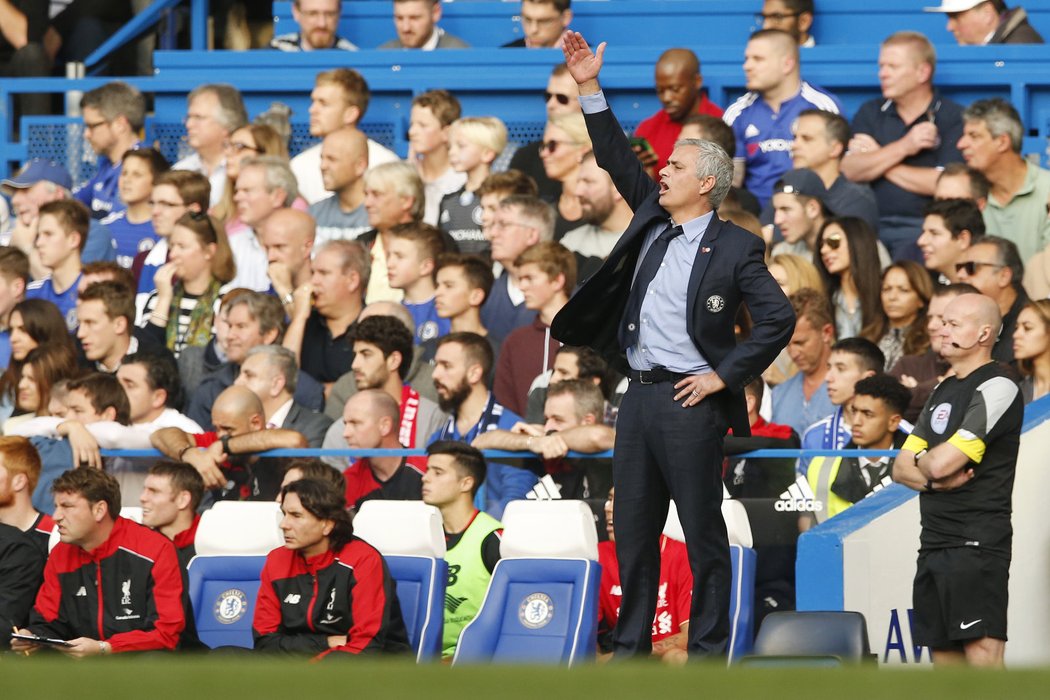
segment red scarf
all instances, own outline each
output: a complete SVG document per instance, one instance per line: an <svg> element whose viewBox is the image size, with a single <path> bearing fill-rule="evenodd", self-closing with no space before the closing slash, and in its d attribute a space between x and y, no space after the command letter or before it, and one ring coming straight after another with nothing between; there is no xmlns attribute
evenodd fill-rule
<svg viewBox="0 0 1050 700"><path fill-rule="evenodd" d="M412 449L416 447L416 427L420 404L420 394L407 384L402 389L400 408L401 420L399 430L399 441L402 446ZM426 456L407 457L407 463L416 467L422 472L426 472Z"/></svg>

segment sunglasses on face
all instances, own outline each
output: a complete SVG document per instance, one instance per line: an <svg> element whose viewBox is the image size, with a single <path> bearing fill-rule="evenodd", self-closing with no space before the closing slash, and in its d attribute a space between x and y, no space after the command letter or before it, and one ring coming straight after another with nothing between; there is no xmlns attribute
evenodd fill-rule
<svg viewBox="0 0 1050 700"><path fill-rule="evenodd" d="M546 151L549 154L554 154L557 150L559 146L562 142L552 139L542 143L541 149Z"/></svg>
<svg viewBox="0 0 1050 700"><path fill-rule="evenodd" d="M968 261L968 262L956 263L955 268L958 274L965 272L966 275L971 276L975 275L976 271L979 267L985 267L1002 268L1003 265L988 262L972 261Z"/></svg>
<svg viewBox="0 0 1050 700"><path fill-rule="evenodd" d="M830 250L838 250L843 242L843 236L838 233L829 233L822 238L821 247L827 246Z"/></svg>
<svg viewBox="0 0 1050 700"><path fill-rule="evenodd" d="M560 105L564 106L568 105L571 99L569 95L564 94L552 93L546 90L544 94L545 98L545 102L549 102L553 97Z"/></svg>

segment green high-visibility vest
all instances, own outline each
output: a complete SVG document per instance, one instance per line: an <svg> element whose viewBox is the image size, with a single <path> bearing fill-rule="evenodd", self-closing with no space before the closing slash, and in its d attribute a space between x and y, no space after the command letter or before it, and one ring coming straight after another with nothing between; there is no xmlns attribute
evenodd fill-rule
<svg viewBox="0 0 1050 700"><path fill-rule="evenodd" d="M446 553L445 559L449 568L445 599L442 657L451 657L454 653L462 630L476 615L484 598L491 576L482 557L482 544L488 535L503 527L500 522L483 512L479 512L456 545Z"/></svg>

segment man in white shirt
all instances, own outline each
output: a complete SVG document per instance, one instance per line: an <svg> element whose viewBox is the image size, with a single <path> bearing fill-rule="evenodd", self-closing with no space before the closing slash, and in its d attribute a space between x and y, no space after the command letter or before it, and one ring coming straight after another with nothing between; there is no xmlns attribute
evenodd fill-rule
<svg viewBox="0 0 1050 700"><path fill-rule="evenodd" d="M317 74L314 88L311 92L311 105L309 111L311 136L322 139L341 127L357 127L366 112L370 97L370 91L367 83L357 71L347 68L337 68ZM291 160L291 168L298 182L300 194L309 204L313 204L329 196L321 177L321 143L303 151ZM370 167L399 160L395 153L369 138L368 143L368 163Z"/></svg>
<svg viewBox="0 0 1050 700"><path fill-rule="evenodd" d="M226 184L225 145L232 133L248 123L247 113L240 92L229 84L204 84L189 93L187 114L185 120L187 142L194 152L174 165L173 170L188 170L201 173L207 176L211 185L210 203L213 207L221 200Z"/></svg>

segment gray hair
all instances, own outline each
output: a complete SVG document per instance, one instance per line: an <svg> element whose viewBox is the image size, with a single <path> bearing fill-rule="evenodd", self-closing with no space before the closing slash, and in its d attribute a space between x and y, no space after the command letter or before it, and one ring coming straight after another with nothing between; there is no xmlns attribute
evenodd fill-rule
<svg viewBox="0 0 1050 700"><path fill-rule="evenodd" d="M383 192L392 192L403 197L411 197L413 201L411 214L416 222L423 219L425 204L425 186L416 169L413 165L404 161L394 161L377 165L366 171L364 177L365 187Z"/></svg>
<svg viewBox="0 0 1050 700"><path fill-rule="evenodd" d="M964 110L963 115L964 121L979 121L984 123L993 139L1005 134L1009 136L1013 152L1020 153L1022 148L1023 126L1019 113L1010 103L1000 98L989 98L976 101Z"/></svg>
<svg viewBox="0 0 1050 700"><path fill-rule="evenodd" d="M721 204L731 188L733 179L733 161L723 148L714 142L701 139L680 139L675 144L675 148L682 146L695 147L699 150L696 169L696 176L699 181L711 176L715 178L715 185L709 193L708 198L712 208L717 209Z"/></svg>
<svg viewBox="0 0 1050 700"><path fill-rule="evenodd" d="M297 181L287 161L280 156L272 155L262 155L245 160L241 165L241 170L251 167L258 167L263 169L266 188L269 193L279 188L285 192L284 207L291 207L299 194Z"/></svg>
<svg viewBox="0 0 1050 700"><path fill-rule="evenodd" d="M254 356L261 355L266 357L268 364L283 376L285 381L285 390L290 394L294 394L297 386L298 368L295 355L291 350L279 345L261 345L253 348L246 353L246 359Z"/></svg>
<svg viewBox="0 0 1050 700"><path fill-rule="evenodd" d="M146 100L139 90L121 81L114 81L85 92L80 102L80 107L97 109L105 119L111 121L123 115L127 120L132 130L137 131L143 129L146 109Z"/></svg>
<svg viewBox="0 0 1050 700"><path fill-rule="evenodd" d="M986 235L979 238L972 243L970 247L985 246L995 249L998 264L1010 270L1012 276L1011 283L1014 288L1018 288L1022 282L1024 274L1024 265L1016 245L1013 241L994 235Z"/></svg>
<svg viewBox="0 0 1050 700"><path fill-rule="evenodd" d="M371 254L359 240L332 239L314 249L314 258L325 252L332 252L340 257L340 266L342 274L347 274L351 272L356 272L360 281L360 293L363 301L370 280L372 260Z"/></svg>
<svg viewBox="0 0 1050 700"><path fill-rule="evenodd" d="M247 112L240 92L230 84L204 84L193 89L188 95L187 102L191 103L196 97L206 93L214 94L218 103L218 109L215 117L216 121L230 133L248 124Z"/></svg>

